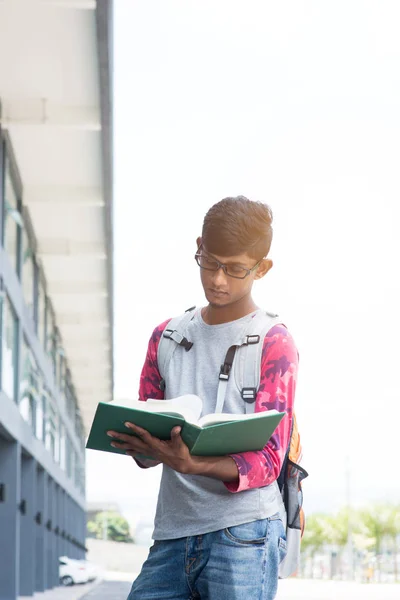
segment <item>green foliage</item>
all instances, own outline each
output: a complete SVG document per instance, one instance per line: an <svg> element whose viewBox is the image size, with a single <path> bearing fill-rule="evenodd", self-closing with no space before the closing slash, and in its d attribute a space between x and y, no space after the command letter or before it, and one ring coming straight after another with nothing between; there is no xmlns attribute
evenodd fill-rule
<svg viewBox="0 0 400 600"><path fill-rule="evenodd" d="M308 551L312 555L319 551L323 547L326 542L326 515L319 514L309 515L306 522L306 526L302 540L302 551Z"/></svg>
<svg viewBox="0 0 400 600"><path fill-rule="evenodd" d="M399 507L388 505L372 505L374 506L360 510L361 528L364 533L374 540L374 549L377 554L380 554L382 541L386 536L394 540L400 533L400 526Z"/></svg>
<svg viewBox="0 0 400 600"><path fill-rule="evenodd" d="M347 543L350 531L354 532L355 520L355 516L354 511L350 511L349 509L342 509L335 515L331 515L326 518L326 524L327 542L339 548L339 550L345 547Z"/></svg>
<svg viewBox="0 0 400 600"><path fill-rule="evenodd" d="M397 581L398 575L396 557L399 551L398 542L400 534L400 505L376 504L358 510L342 509L336 514L330 515L316 514L306 517L306 527L302 542L302 557L314 557L316 553L326 550L328 553L334 551L340 555L350 539L354 548L362 555L367 555L370 550L376 557L377 570L379 576L380 560L383 543L390 546L393 554L393 571Z"/></svg>
<svg viewBox="0 0 400 600"><path fill-rule="evenodd" d="M392 546L395 580L398 580L397 563L396 556L398 552L397 539L400 534L400 506L377 504L364 509L359 512L360 517L362 533L371 540L371 545L377 558L378 572L380 575L380 559L383 539L389 539Z"/></svg>
<svg viewBox="0 0 400 600"><path fill-rule="evenodd" d="M121 542L131 542L133 541L130 535L129 525L126 519L121 515L119 513L106 511L104 512L97 513L93 521L88 522L87 527L89 532L96 535L96 539L104 539Z"/></svg>

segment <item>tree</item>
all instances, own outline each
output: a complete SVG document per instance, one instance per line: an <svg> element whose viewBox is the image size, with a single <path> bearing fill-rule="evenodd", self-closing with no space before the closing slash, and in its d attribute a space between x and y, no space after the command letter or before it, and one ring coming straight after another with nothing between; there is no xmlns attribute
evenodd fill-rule
<svg viewBox="0 0 400 600"><path fill-rule="evenodd" d="M389 511L387 522L387 529L386 533L391 540L392 549L394 562L393 563L395 580L397 583L398 577L398 573L397 556L400 550L398 546L398 539L400 535L400 506L393 505L388 507Z"/></svg>
<svg viewBox="0 0 400 600"><path fill-rule="evenodd" d="M326 539L329 544L335 548L335 552L339 565L339 571L341 576L343 576L342 567L343 550L349 542L353 542L351 538L349 541L350 527L354 522L353 515L348 508L344 508L334 515L330 515L326 517L325 523Z"/></svg>
<svg viewBox="0 0 400 600"><path fill-rule="evenodd" d="M103 512L97 513L94 520L89 522L87 526L90 533L95 534L97 539L103 539L121 542L133 542L132 538L130 534L129 525L127 521L123 516L116 512L105 511Z"/></svg>
<svg viewBox="0 0 400 600"><path fill-rule="evenodd" d="M303 555L309 554L311 558L312 568L312 575L313 577L314 570L315 554L323 547L326 542L326 516L321 514L317 514L313 515L310 515L307 519L306 525L301 545L301 551Z"/></svg>
<svg viewBox="0 0 400 600"><path fill-rule="evenodd" d="M376 557L378 576L378 580L380 580L380 574L382 542L385 537L391 538L394 548L394 562L395 569L394 571L396 579L398 575L397 570L397 536L399 535L400 519L397 507L390 505L377 504L371 507L361 510L359 514L361 521L361 525L364 532L368 537L373 539L373 546Z"/></svg>

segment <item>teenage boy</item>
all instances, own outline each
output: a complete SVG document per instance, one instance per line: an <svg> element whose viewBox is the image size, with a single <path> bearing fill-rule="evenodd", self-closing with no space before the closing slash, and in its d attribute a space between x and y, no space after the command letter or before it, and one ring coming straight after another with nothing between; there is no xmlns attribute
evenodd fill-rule
<svg viewBox="0 0 400 600"><path fill-rule="evenodd" d="M138 578L134 581L128 600L271 600L276 597L279 564L286 554L285 529L280 516L282 505L276 481L281 469L290 438L298 360L296 346L284 325L274 325L267 334L263 343L260 386L256 398L255 411L276 409L287 413L263 450L220 457L192 457L180 435L180 427L172 429L170 441L161 441L133 424L127 424L138 437L108 432L121 441L111 443L133 457L138 454L155 457L154 461L137 462L142 468L162 463L163 469L155 521L154 544ZM165 375L166 391L159 390L161 377L157 362L157 351L160 339L168 321L157 327L151 337L141 377L139 394L140 400L171 398L190 393L199 395L203 401L203 414L215 412L220 368L227 351L243 334L252 318L260 312L251 295L254 281L262 279L274 265L268 256L272 238L272 213L267 205L240 197L223 199L213 206L205 216L201 237L197 239L196 259L208 305L195 311L185 331L185 337L194 344L189 352L180 347L174 352ZM232 376L229 380L223 412L244 414L246 405Z"/></svg>

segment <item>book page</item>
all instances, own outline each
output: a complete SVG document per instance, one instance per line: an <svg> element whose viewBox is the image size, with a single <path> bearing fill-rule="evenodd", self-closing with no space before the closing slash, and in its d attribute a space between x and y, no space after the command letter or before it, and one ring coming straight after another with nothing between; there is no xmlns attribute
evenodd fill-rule
<svg viewBox="0 0 400 600"><path fill-rule="evenodd" d="M249 414L241 414L219 413L213 413L206 415L199 419L198 424L202 428L212 425L216 425L216 424L243 420L256 419L267 414L269 415L278 414L278 412L274 409L272 410Z"/></svg>
<svg viewBox="0 0 400 600"><path fill-rule="evenodd" d="M121 402L117 401L112 401L109 404L130 408L147 412L168 414L167 415L183 417L188 422L196 424L202 412L202 400L196 395L188 394L186 395L167 400L149 399L145 401L134 400Z"/></svg>

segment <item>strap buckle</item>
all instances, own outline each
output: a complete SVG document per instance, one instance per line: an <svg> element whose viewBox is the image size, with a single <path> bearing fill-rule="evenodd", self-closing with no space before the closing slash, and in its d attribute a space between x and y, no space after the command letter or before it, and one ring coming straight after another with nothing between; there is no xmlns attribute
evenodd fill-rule
<svg viewBox="0 0 400 600"><path fill-rule="evenodd" d="M192 347L194 342L190 342L187 338L183 336L176 330L166 329L163 334L164 338L171 339L179 345L183 347L187 351L189 351Z"/></svg>
<svg viewBox="0 0 400 600"><path fill-rule="evenodd" d="M231 364L225 363L222 365L221 366L219 375L219 379L221 380L225 380L225 381L229 380L230 373L232 366Z"/></svg>
<svg viewBox="0 0 400 600"><path fill-rule="evenodd" d="M256 399L257 392L257 388L246 387L241 390L241 396L244 401L249 404L253 403Z"/></svg>
<svg viewBox="0 0 400 600"><path fill-rule="evenodd" d="M258 335L248 335L247 338L247 344L256 344L260 342L260 336Z"/></svg>

